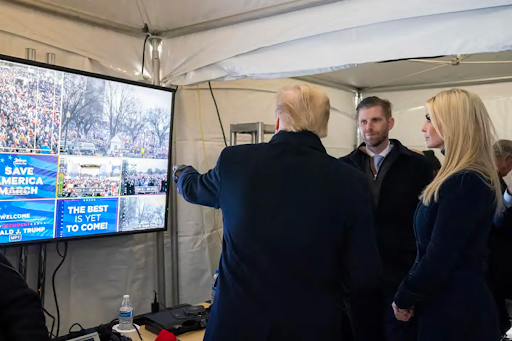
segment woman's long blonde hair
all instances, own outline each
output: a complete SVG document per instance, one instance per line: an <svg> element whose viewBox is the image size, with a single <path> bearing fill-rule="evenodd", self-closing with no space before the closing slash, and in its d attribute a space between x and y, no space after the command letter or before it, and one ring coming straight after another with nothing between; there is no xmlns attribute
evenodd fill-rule
<svg viewBox="0 0 512 341"><path fill-rule="evenodd" d="M438 202L440 186L452 175L463 170L471 170L479 173L496 193L497 212L501 209L502 197L500 182L495 164L493 148L494 138L494 127L484 104L478 95L462 89L451 89L440 93L426 102L431 121L436 131L444 141L445 153L445 158L441 168L432 183L426 187L422 196L423 204L428 205L433 200Z"/></svg>

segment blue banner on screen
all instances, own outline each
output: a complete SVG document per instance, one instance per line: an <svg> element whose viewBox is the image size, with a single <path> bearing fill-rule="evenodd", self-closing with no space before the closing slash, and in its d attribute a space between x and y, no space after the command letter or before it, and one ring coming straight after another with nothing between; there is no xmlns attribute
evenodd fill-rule
<svg viewBox="0 0 512 341"><path fill-rule="evenodd" d="M19 199L56 198L56 185L58 156L36 155L0 154L0 200Z"/></svg>
<svg viewBox="0 0 512 341"><path fill-rule="evenodd" d="M57 222L57 232L56 237L71 237L93 235L117 232L117 222L118 198L104 198L102 199L70 199L58 200Z"/></svg>
<svg viewBox="0 0 512 341"><path fill-rule="evenodd" d="M4 201L0 202L0 243L7 243L40 240L49 239L53 238L54 226L55 204L55 200L36 200L34 201Z"/></svg>

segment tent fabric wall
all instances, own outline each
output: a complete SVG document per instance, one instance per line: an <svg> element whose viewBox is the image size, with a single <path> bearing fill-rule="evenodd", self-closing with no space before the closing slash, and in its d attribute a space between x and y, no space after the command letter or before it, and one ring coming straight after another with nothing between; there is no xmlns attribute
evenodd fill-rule
<svg viewBox="0 0 512 341"><path fill-rule="evenodd" d="M426 111L425 106L426 101L433 96L446 88L434 88L432 89L388 92L365 92L364 97L375 95L390 100L393 105L393 115L395 118L395 128L390 132L391 137L399 139L402 143L410 148L421 150L426 150L425 141L421 130L425 120ZM506 139L512 139L512 83L497 83L493 84L488 84L460 87L474 92L480 96L485 104L496 130L497 138ZM437 150L436 155L441 161L443 157Z"/></svg>
<svg viewBox="0 0 512 341"><path fill-rule="evenodd" d="M512 41L512 1L468 1L456 0L414 1L400 0L388 1L363 0L359 1L343 1L308 9L170 39L164 48L163 58L167 60L164 79L173 84L189 84L203 82L211 79L226 80L241 78L277 78L297 76L334 71L363 63L419 57L500 51L509 49ZM485 31L481 28L484 21Z"/></svg>
<svg viewBox="0 0 512 341"><path fill-rule="evenodd" d="M23 59L25 58L25 50L29 48L36 50L36 61L46 63L46 53L53 53L56 57L55 59L56 65L83 71L121 78L131 79L125 76L125 73L116 69L106 67L96 60L71 52L68 50L48 45L38 41L26 38L0 30L0 54L6 55ZM0 18L2 14L1 9L2 5L0 2ZM136 79L133 76L132 80Z"/></svg>
<svg viewBox="0 0 512 341"><path fill-rule="evenodd" d="M0 33L14 35L20 41L12 43L17 47L23 40L30 40L39 44L44 44L49 47L67 51L76 55L82 56L94 61L99 69L78 63L77 66L81 66L80 70L107 73L114 72L127 79L137 79L142 63L142 49L144 37L134 37L64 19L57 16L35 11L4 2L0 2ZM24 48L21 56L19 52L13 52L15 56L24 57ZM150 70L151 62L147 60L145 69ZM0 46L7 43L1 39Z"/></svg>
<svg viewBox="0 0 512 341"><path fill-rule="evenodd" d="M198 302L209 298L212 279L220 257L222 238L222 216L220 211L187 203L180 197L178 203L178 212L180 280L180 302ZM199 87L187 87L178 89L175 110L175 130L177 157L178 163L191 164L203 173L214 166L224 146L222 134L214 104L208 87L203 85ZM212 82L213 91L218 105L228 144L229 144L230 124L260 122L271 124L275 123L275 94L280 87L302 82L289 79L259 81L245 80L218 83ZM329 154L336 157L345 155L353 149L356 135L354 112L355 95L349 92L328 88L324 88L330 98L332 107L328 136L322 141ZM238 137L241 143L250 143L250 138L242 135ZM273 135L265 135L265 141L269 140ZM204 144L201 132L203 128Z"/></svg>

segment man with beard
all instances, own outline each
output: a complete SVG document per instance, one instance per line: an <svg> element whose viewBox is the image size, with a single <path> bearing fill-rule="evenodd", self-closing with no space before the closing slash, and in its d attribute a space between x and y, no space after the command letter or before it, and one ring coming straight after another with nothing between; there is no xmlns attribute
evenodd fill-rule
<svg viewBox="0 0 512 341"><path fill-rule="evenodd" d="M407 323L400 322L395 317L392 307L393 298L399 285L413 265L416 257L416 243L413 227L413 217L422 191L433 179L432 167L424 156L405 147L397 140L389 138L389 132L394 126L391 103L386 100L375 97L368 97L361 101L357 108L357 117L358 127L365 141L353 152L341 160L363 172L368 180L373 197L375 224L378 246L382 262L384 274L383 296L382 303L384 327L387 341L416 341L416 325L414 319Z"/></svg>

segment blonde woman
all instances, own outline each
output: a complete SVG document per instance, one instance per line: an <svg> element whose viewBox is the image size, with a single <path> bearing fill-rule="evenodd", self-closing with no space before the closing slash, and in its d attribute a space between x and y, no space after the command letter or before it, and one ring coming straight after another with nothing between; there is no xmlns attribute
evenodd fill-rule
<svg viewBox="0 0 512 341"><path fill-rule="evenodd" d="M438 94L427 102L427 119L422 129L428 147L441 149L445 155L445 160L435 179L424 191L414 219L418 250L417 258L413 267L398 289L393 306L397 319L407 322L414 313L418 320L418 341L473 341L496 341L500 339L496 307L484 276L487 253L487 240L494 216L503 203L499 178L494 164L492 124L483 102L476 94L461 89L452 89Z"/></svg>

